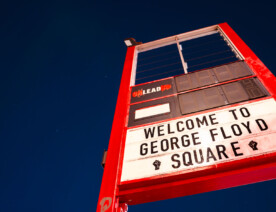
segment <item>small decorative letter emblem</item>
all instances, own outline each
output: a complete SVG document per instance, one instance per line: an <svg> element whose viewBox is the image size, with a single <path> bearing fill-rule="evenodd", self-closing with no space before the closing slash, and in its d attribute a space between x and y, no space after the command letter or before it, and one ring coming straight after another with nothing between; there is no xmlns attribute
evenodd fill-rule
<svg viewBox="0 0 276 212"><path fill-rule="evenodd" d="M159 160L155 160L153 163L154 167L155 165L155 170L159 170L161 163Z"/></svg>
<svg viewBox="0 0 276 212"><path fill-rule="evenodd" d="M109 209L111 205L112 199L111 197L104 197L101 201L100 203L101 207L101 212L104 212Z"/></svg>
<svg viewBox="0 0 276 212"><path fill-rule="evenodd" d="M257 145L258 143L255 141L251 140L249 144L249 145L254 151L257 150L258 150Z"/></svg>

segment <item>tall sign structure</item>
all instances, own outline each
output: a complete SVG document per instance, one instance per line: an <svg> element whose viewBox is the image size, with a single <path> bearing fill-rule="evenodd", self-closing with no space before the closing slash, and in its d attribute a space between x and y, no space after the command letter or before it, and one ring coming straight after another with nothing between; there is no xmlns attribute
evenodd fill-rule
<svg viewBox="0 0 276 212"><path fill-rule="evenodd" d="M110 139L99 198L96 212L118 212L127 211L127 205L132 205L216 190L268 180L276 179L276 79L262 62L230 27L227 23L213 26L166 38L143 44L139 44L129 41L117 103Z"/></svg>

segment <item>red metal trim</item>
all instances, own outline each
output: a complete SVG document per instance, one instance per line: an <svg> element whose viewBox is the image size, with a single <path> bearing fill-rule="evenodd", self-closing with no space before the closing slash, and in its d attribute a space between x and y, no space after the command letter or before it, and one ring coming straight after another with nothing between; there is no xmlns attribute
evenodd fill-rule
<svg viewBox="0 0 276 212"><path fill-rule="evenodd" d="M273 98L270 96L267 97L259 98L247 101L237 103L229 105L223 106L224 107L215 108L198 112L185 115L181 116L182 117L177 117L163 120L149 123L145 124L143 124L131 127L128 127L128 129L132 129L136 128L143 127L150 125L155 124L166 122L183 118L187 118L188 117L202 114L207 113L214 111L218 111L224 109L225 109L242 105L254 102L262 101L263 100Z"/></svg>
<svg viewBox="0 0 276 212"><path fill-rule="evenodd" d="M267 180L271 180L276 178L276 152L269 154L223 163L207 167L201 170L183 174L176 174L157 179L151 178L138 180L131 183L127 182L120 184L120 194L119 192L120 199L126 202L130 205L132 205L178 197L217 190L222 189L259 182Z"/></svg>
<svg viewBox="0 0 276 212"><path fill-rule="evenodd" d="M271 152L264 155L259 155L232 161L228 161L216 164L203 167L193 168L168 174L164 174L156 176L127 181L121 182L120 185L120 194L124 193L125 190L130 189L148 186L159 185L161 182L166 183L173 181L175 182L179 180L189 179L197 177L201 177L205 175L214 174L214 169L216 169L215 173L216 172L222 172L228 170L228 169L233 170L239 167L244 168L256 165L260 165L267 161L271 163L276 161L270 160L268 156L276 157L276 152Z"/></svg>
<svg viewBox="0 0 276 212"><path fill-rule="evenodd" d="M135 47L128 47L126 55L124 67L120 87L114 117L107 155L106 162L103 175L101 187L97 208L97 212L114 212L118 211L119 207L119 201L117 197L118 189L118 183L120 182L121 168L126 132L126 126L128 110L128 105L130 98L130 82L133 62L135 50Z"/></svg>
<svg viewBox="0 0 276 212"><path fill-rule="evenodd" d="M244 60L247 64L256 74L265 87L274 98L276 98L276 78L254 53L245 43L230 26L226 23L223 23L218 25L220 28L227 36L243 56L246 59Z"/></svg>

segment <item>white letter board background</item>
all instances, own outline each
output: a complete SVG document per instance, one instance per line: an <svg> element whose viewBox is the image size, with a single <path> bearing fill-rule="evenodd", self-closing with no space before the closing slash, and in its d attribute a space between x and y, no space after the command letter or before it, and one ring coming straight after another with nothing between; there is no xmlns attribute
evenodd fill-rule
<svg viewBox="0 0 276 212"><path fill-rule="evenodd" d="M241 105L198 115L185 117L174 120L127 130L126 142L124 154L121 182L126 181L134 180L166 174L185 171L190 172L197 168L201 168L205 166L212 165L224 162L246 158L273 152L276 150L276 104L274 99L268 99L260 101ZM202 143L196 146L192 144L188 147L181 147L181 140L179 143L180 149L169 150L165 152L161 151L160 146L157 147L158 153L154 154L149 153L145 156L140 156L140 145L147 142L149 147L151 141L157 141L156 146L162 139L176 137L180 138L184 134L190 135L198 131L198 140ZM212 149L217 159L216 145L225 145L228 157L216 161L212 160L198 164L194 162L192 166L184 166L182 160L182 154L187 151L193 153L193 150L202 149L204 157L206 160L205 150L209 147ZM177 132L175 124L179 121L184 121L189 119L193 120L206 116L209 126L202 125L199 129L197 126L191 130L186 129L182 132ZM144 129L160 125L164 125L165 136L158 136L156 130L154 137L146 139L145 136ZM249 120L252 133L248 133L245 127L242 128L243 134L240 136L234 136L231 132L231 125L236 124L247 123ZM171 159L172 154L178 154L180 155L179 159L182 165L176 169L171 166L175 163ZM267 130L261 131L256 123L255 119L263 119L268 126ZM242 156L235 156L231 147L230 142L240 142L234 146L241 148L236 151L238 152L243 152ZM243 117L239 111L243 107L247 108L250 113L250 117ZM258 143L258 150L254 150L247 145L252 139ZM227 134L231 134L233 138L224 139L220 131L219 130L222 126ZM215 132L219 134L213 142L209 130L214 128L218 129ZM217 119L214 121L219 123L211 126L208 116L212 114ZM158 159L161 163L159 170L155 170L153 162ZM170 123L171 131L175 131L175 133L167 135L166 130L168 124ZM238 119L237 121L229 110L232 110L235 109Z"/></svg>

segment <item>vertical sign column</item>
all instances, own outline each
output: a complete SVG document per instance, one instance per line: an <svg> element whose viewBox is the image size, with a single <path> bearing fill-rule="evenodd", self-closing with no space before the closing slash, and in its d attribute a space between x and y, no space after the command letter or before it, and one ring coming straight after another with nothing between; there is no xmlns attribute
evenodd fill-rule
<svg viewBox="0 0 276 212"><path fill-rule="evenodd" d="M254 53L243 41L226 22L221 24L219 24L220 29L224 32L229 39L240 52L242 54L245 59L245 61L251 69L255 72L257 76L264 85L269 92L273 97L275 100L276 96L276 86L274 86L276 83L276 79L272 73L269 70L262 62Z"/></svg>
<svg viewBox="0 0 276 212"><path fill-rule="evenodd" d="M124 142L126 134L126 123L127 119L128 105L130 98L130 85L132 70L133 63L135 51L135 46L133 47L128 47L120 86L119 91L115 112L109 144L105 166L102 181L100 193L97 206L97 212L118 212L120 208L119 207L119 201L116 195L118 192L118 184L120 180L122 161L123 156Z"/></svg>

